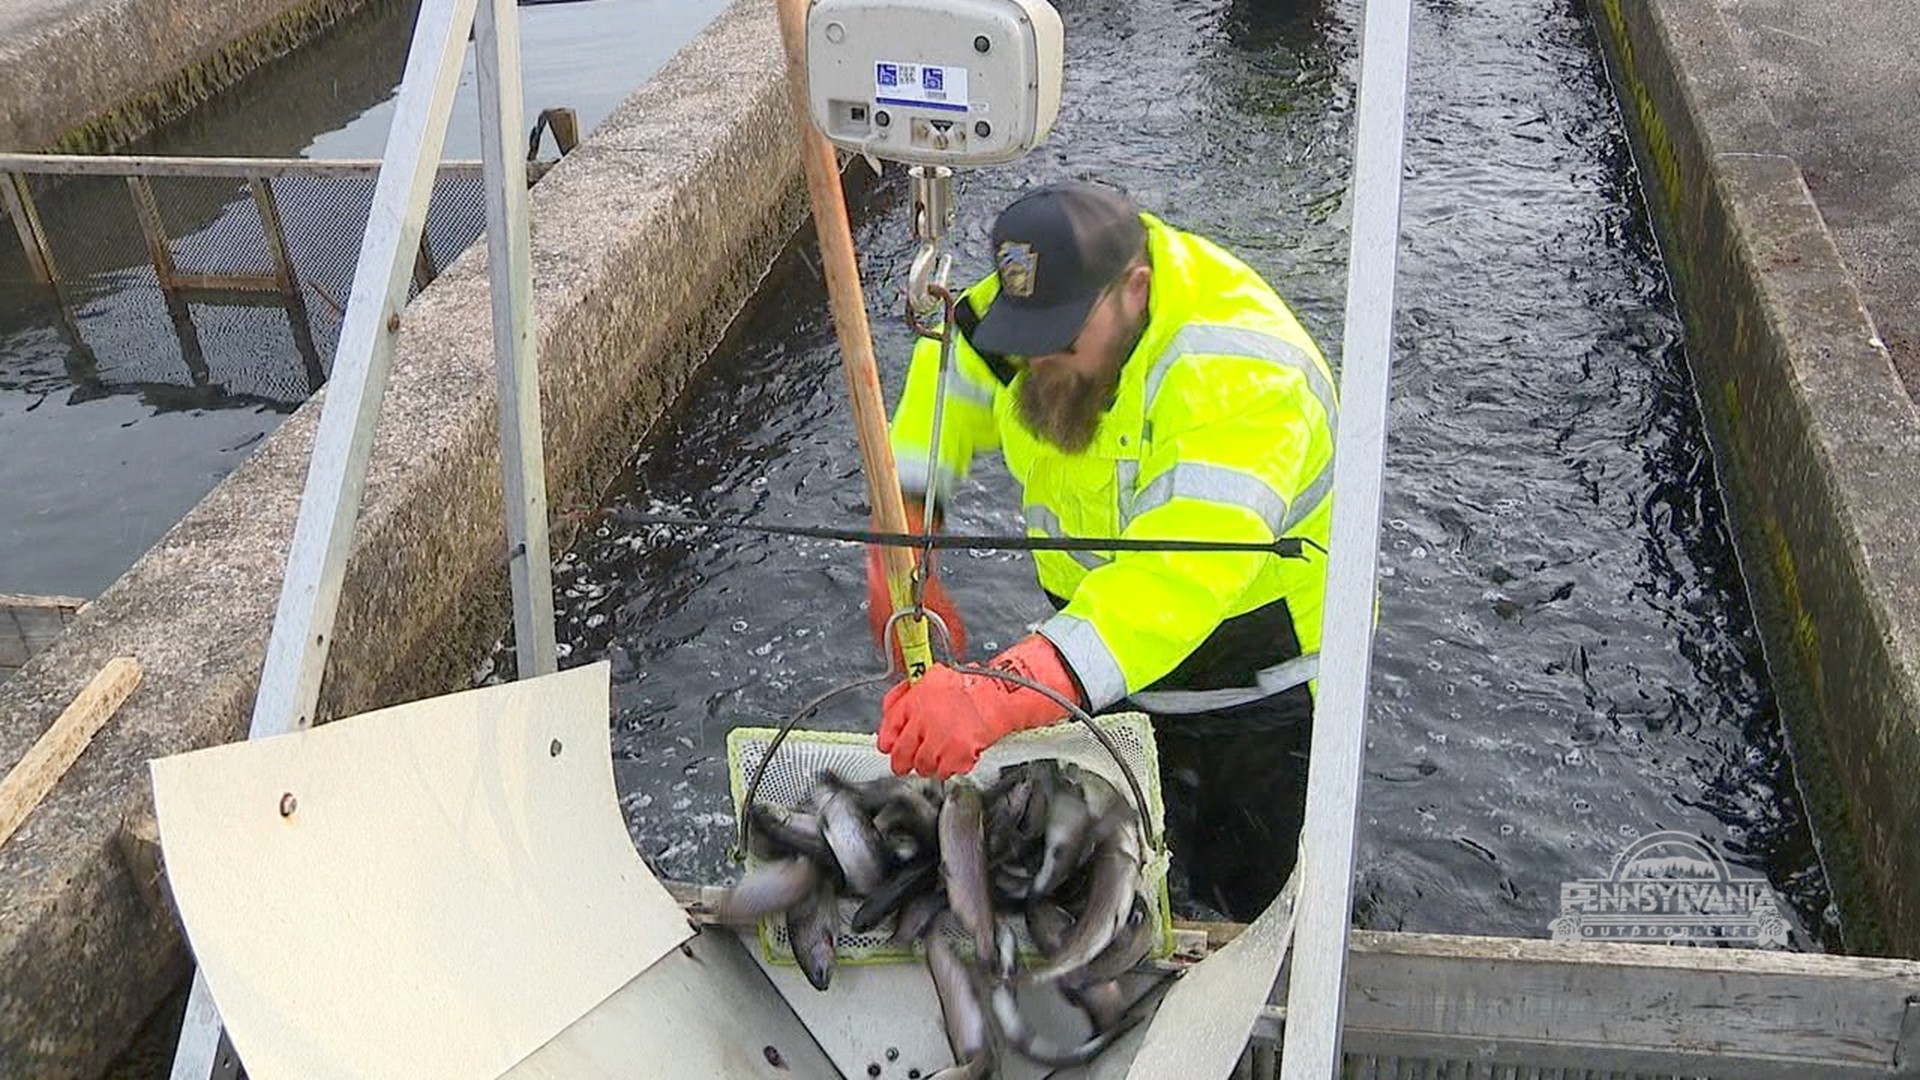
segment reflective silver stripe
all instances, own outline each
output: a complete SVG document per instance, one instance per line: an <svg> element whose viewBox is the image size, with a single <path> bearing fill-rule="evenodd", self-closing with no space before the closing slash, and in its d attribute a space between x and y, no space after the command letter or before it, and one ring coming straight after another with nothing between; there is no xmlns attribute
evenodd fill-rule
<svg viewBox="0 0 1920 1080"><path fill-rule="evenodd" d="M978 406L992 410L996 394L992 388L982 386L965 377L958 369L950 370L945 381L948 395Z"/></svg>
<svg viewBox="0 0 1920 1080"><path fill-rule="evenodd" d="M1123 529L1133 515L1132 508L1136 498L1135 489L1138 481L1139 463L1137 459L1123 459L1117 462L1116 470L1118 497L1118 518Z"/></svg>
<svg viewBox="0 0 1920 1080"><path fill-rule="evenodd" d="M950 499L959 481L958 473L944 467L938 467L938 486L931 482L928 470L928 454L925 448L895 446L893 450L898 478L903 492L910 497L921 497L932 491L937 502L944 503Z"/></svg>
<svg viewBox="0 0 1920 1080"><path fill-rule="evenodd" d="M1023 507L1024 522L1028 529L1037 531L1046 538L1061 539L1066 537L1059 518L1051 508L1038 504L1028 504ZM1097 569L1109 563L1112 559L1087 549L1064 552L1082 567L1090 570Z"/></svg>
<svg viewBox="0 0 1920 1080"><path fill-rule="evenodd" d="M1317 677L1318 653L1304 655L1256 672L1256 686L1210 690L1187 690L1141 691L1130 696L1130 701L1144 711L1163 714L1192 714L1228 708L1264 699L1306 683Z"/></svg>
<svg viewBox="0 0 1920 1080"><path fill-rule="evenodd" d="M1312 515L1333 488L1333 467L1330 460L1306 487L1287 513L1276 531L1277 535L1290 531Z"/></svg>
<svg viewBox="0 0 1920 1080"><path fill-rule="evenodd" d="M1056 646L1088 697L1088 712L1098 712L1126 697L1125 677L1116 659L1093 625L1084 619L1062 613L1057 614L1036 630Z"/></svg>
<svg viewBox="0 0 1920 1080"><path fill-rule="evenodd" d="M1175 363L1187 354L1212 354L1255 358L1300 371L1326 413L1330 431L1337 431L1337 408L1335 392L1325 373L1302 349L1282 338L1259 331L1230 326L1190 324L1178 331L1169 345L1156 359L1148 374L1145 387L1145 410L1150 413L1162 383Z"/></svg>
<svg viewBox="0 0 1920 1080"><path fill-rule="evenodd" d="M1265 481L1254 474L1214 464L1188 462L1178 463L1149 482L1133 503L1128 519L1147 514L1179 497L1246 508L1254 513L1278 536L1290 507L1286 499Z"/></svg>

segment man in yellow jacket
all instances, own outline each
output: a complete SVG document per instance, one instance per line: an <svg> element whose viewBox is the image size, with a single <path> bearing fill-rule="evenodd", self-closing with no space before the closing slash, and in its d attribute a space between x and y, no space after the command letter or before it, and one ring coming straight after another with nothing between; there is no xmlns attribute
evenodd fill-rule
<svg viewBox="0 0 1920 1080"><path fill-rule="evenodd" d="M1271 543L1284 537L1303 540L1304 559L1246 551L1040 551L1035 557L1038 578L1058 613L991 661L1098 711L1124 705L1153 716L1172 845L1195 898L1239 919L1252 918L1276 895L1293 860L1304 804L1305 768L1323 604L1336 404L1329 366L1285 303L1248 266L1203 238L1169 227L1106 187L1072 182L1036 190L1005 208L991 235L996 271L962 295L937 453L929 454L940 358L937 341L918 345L892 429L893 449L913 515L939 512L977 454L998 449L1021 488L1027 532L1036 536ZM885 698L879 744L898 770L945 776L969 770L986 747L1011 732L1057 722L1066 712L1044 694L937 664L919 682L894 688ZM869 557L869 600L877 627L891 608L877 555ZM931 582L926 603L957 631L961 623L948 597Z"/></svg>

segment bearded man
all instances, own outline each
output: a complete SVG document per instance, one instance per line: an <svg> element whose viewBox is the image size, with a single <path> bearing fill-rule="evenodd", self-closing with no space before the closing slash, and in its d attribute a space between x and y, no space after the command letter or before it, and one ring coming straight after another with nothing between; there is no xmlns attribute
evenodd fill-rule
<svg viewBox="0 0 1920 1080"><path fill-rule="evenodd" d="M913 524L940 511L977 454L998 449L1021 488L1027 533L1037 536L1272 543L1286 537L1306 540L1303 559L1253 551L1038 551L1035 570L1057 614L991 661L1097 712L1119 706L1145 711L1154 722L1172 848L1184 878L1175 894L1246 921L1267 907L1292 867L1301 820L1325 582L1336 401L1328 365L1288 307L1254 271L1213 243L1165 224L1104 186L1072 183L1037 189L1004 209L991 235L996 272L964 292L956 308L954 362L946 383L938 453L929 455L940 343L920 342L890 434ZM885 698L878 742L897 770L946 777L971 769L984 748L1011 732L1061 721L1067 712L1043 693L936 664L917 683L897 685ZM869 607L877 634L892 608L877 552L869 552ZM963 642L959 613L932 579L925 602Z"/></svg>

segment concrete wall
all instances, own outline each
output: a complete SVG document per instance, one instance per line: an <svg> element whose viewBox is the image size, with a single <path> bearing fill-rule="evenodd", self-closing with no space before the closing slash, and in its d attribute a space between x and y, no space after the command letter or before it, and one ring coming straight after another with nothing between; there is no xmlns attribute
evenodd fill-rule
<svg viewBox="0 0 1920 1080"><path fill-rule="evenodd" d="M1687 323L1689 352L1739 533L1743 564L1760 609L1764 642L1846 922L1849 948L1920 956L1920 600L1920 416L1896 376L1779 131L1738 62L1739 56L1710 0L1590 0L1636 145L1643 181Z"/></svg>
<svg viewBox="0 0 1920 1080"><path fill-rule="evenodd" d="M182 115L268 61L289 52L355 10L385 0L0 0L0 149L18 151L109 152Z"/></svg>
<svg viewBox="0 0 1920 1080"><path fill-rule="evenodd" d="M299 411L79 618L65 638L0 688L0 770L11 764L101 665L119 653L138 657L146 680L47 801L0 852L0 1077L95 1076L187 970L172 911L148 903L119 856L114 835L124 816L150 806L146 760L244 736L322 399ZM772 0L740 0L533 190L533 269L552 506L591 505L737 313L804 215L796 133L784 89ZM407 309L334 637L321 713L331 717L463 687L506 623L504 547L484 250L476 247Z"/></svg>

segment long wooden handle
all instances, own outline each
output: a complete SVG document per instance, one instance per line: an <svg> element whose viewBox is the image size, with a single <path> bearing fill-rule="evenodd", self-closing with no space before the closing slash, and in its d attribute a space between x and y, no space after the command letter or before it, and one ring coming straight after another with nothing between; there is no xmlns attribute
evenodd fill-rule
<svg viewBox="0 0 1920 1080"><path fill-rule="evenodd" d="M143 671L132 657L119 657L110 661L5 775L0 781L0 845L4 844L89 745L94 736L137 687Z"/></svg>
<svg viewBox="0 0 1920 1080"><path fill-rule="evenodd" d="M841 179L833 147L811 121L806 76L805 25L808 0L780 0L778 8L787 60L788 84L796 118L802 130L802 154L835 329L855 418L859 444L878 530L896 533L909 531L896 466L891 453L885 412ZM910 679L917 679L931 663L925 620L910 617L895 624ZM882 549L892 601L896 610L911 604L912 551L888 545Z"/></svg>

